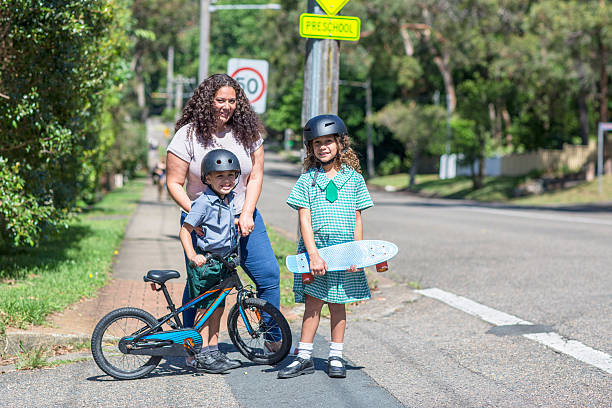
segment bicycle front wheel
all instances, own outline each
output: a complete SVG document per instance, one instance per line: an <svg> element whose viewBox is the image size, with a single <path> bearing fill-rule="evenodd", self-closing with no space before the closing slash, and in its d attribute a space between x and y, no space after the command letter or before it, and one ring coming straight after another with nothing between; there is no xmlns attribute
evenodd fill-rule
<svg viewBox="0 0 612 408"><path fill-rule="evenodd" d="M256 298L245 298L240 308L237 302L233 307L228 315L227 326L230 339L239 351L250 360L259 364L275 364L284 359L289 352L292 342L291 332L288 324L282 313L271 304L264 300Z"/></svg>
<svg viewBox="0 0 612 408"><path fill-rule="evenodd" d="M122 353L118 347L120 338L132 335L157 324L157 320L149 313L143 310L135 308L121 308L111 312L101 319L94 330L91 342L91 348L94 359L99 368L107 374L118 379L137 379L150 373L161 361L162 356L154 356L127 354Z"/></svg>

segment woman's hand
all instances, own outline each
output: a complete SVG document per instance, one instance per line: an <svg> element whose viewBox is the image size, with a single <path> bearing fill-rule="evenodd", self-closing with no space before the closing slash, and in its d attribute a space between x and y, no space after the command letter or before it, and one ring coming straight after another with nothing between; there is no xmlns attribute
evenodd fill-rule
<svg viewBox="0 0 612 408"><path fill-rule="evenodd" d="M325 275L325 274L328 269L328 267L324 260L317 254L313 254L311 257L309 254L310 262L310 269L312 274L316 276L320 276Z"/></svg>
<svg viewBox="0 0 612 408"><path fill-rule="evenodd" d="M254 227L254 222L252 214L249 214L243 211L240 216L238 222L238 226L240 231L240 235L243 237L247 236L253 231Z"/></svg>
<svg viewBox="0 0 612 408"><path fill-rule="evenodd" d="M192 258L190 259L191 263L198 267L200 267L206 263L207 259L203 255L199 254L197 254Z"/></svg>

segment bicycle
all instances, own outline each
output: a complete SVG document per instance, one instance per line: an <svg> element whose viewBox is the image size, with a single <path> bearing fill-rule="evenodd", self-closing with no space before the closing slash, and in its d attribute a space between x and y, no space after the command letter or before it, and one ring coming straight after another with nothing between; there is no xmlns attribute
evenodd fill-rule
<svg viewBox="0 0 612 408"><path fill-rule="evenodd" d="M92 334L91 347L94 360L100 369L116 379L137 379L145 376L154 370L164 356L195 356L204 342L198 331L225 298L235 289L237 294L236 303L229 312L227 322L229 337L240 353L255 363L273 365L284 359L289 352L292 342L291 332L288 323L280 311L267 301L257 298L251 286L243 286L237 272L238 258L236 245L224 257L213 253L206 257L220 261L227 269L229 275L213 288L176 309L165 284L168 280L177 278L181 275L176 270L150 270L143 278L145 282L150 282L154 291L162 291L168 304L169 314L156 318L147 311L131 307L120 308L110 312L99 321ZM211 296L216 296L215 300L202 317L193 328L184 328L178 314L193 306L201 300ZM280 346L276 351L270 350L265 343L280 341ZM161 327L167 323L171 330L165 330Z"/></svg>

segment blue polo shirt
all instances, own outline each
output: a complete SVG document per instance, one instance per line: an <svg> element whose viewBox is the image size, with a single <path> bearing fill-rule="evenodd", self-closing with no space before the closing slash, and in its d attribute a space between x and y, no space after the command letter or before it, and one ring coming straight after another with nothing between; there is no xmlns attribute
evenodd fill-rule
<svg viewBox="0 0 612 408"><path fill-rule="evenodd" d="M233 193L228 194L229 205L223 201L207 186L206 191L202 194L192 203L190 211L183 222L195 227L201 226L204 232L204 236L197 235L197 247L202 251L207 251L223 255L230 249L237 235L235 225L234 227L235 212L233 200L235 198Z"/></svg>

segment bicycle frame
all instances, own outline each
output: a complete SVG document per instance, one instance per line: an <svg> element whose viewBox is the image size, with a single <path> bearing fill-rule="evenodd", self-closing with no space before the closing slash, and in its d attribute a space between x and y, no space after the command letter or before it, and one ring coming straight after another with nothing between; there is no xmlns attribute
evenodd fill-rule
<svg viewBox="0 0 612 408"><path fill-rule="evenodd" d="M158 323L154 327L142 329L131 336L122 337L119 346L121 351L127 354L160 355L177 355L186 356L190 352L194 354L203 343L199 331L214 312L235 287L237 294L237 303L241 317L249 334L253 336L254 332L242 308L242 299L252 293L247 289L245 289L236 271L236 267L217 255L212 257L219 260L229 269L229 276L212 289L205 292L176 309L164 283L160 284L160 289L153 289L163 292L171 312L158 319ZM212 296L217 297L194 327L185 329L178 315L190 307L194 307L198 302ZM167 322L175 330L163 331L161 326Z"/></svg>

